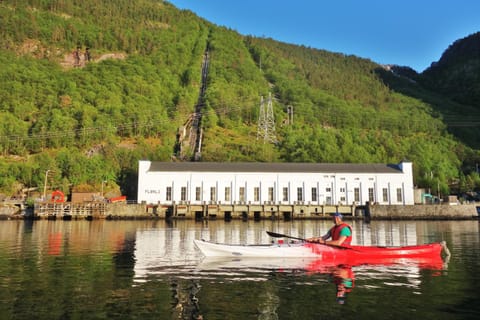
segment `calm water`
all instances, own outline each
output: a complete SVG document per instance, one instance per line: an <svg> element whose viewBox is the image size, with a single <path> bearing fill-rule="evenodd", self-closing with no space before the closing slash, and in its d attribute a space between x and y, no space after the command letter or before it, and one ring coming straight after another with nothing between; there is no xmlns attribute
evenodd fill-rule
<svg viewBox="0 0 480 320"><path fill-rule="evenodd" d="M448 262L423 268L412 264L323 268L308 261L244 260L209 261L204 259L193 244L193 239L204 239L228 243L258 244L271 242L266 230L302 237L322 234L330 227L331 221L286 222L272 221L252 222L211 222L178 221L170 224L163 221L34 221L0 221L0 319L273 319L478 319L480 315L480 294L476 284L480 282L480 238L478 221L406 222L352 222L356 244L403 245L445 240L452 254Z"/></svg>

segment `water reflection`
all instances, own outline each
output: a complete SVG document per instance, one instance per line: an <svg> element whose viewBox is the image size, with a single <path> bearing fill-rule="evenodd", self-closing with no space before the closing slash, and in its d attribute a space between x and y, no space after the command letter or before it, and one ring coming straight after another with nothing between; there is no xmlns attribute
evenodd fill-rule
<svg viewBox="0 0 480 320"><path fill-rule="evenodd" d="M351 266L340 265L333 270L332 274L333 282L336 286L337 293L336 294L336 301L340 304L344 304L346 300L348 293L352 292L353 286L354 288L355 275L353 271Z"/></svg>
<svg viewBox="0 0 480 320"><path fill-rule="evenodd" d="M296 221L288 223L274 221L250 222L220 222L196 223L192 221L182 221L169 224L163 221L33 221L1 221L0 227L0 313L6 318L90 318L137 318L143 315L147 318L170 319L188 318L245 319L313 319L319 314L336 318L335 308L355 309L359 318L372 318L368 311L375 301L383 301L383 312L392 312L392 317L422 312L419 317L443 313L435 307L436 300L456 311L461 299L478 300L474 285L477 281L480 242L478 223L470 221L440 222L373 222L368 225L358 222L353 223L356 244L404 245L446 240L452 252L452 269L441 263L403 261L399 264L348 266L326 266L314 259L228 259L218 260L204 259L193 243L194 238L236 244L253 244L268 243L272 240L264 231L269 230L303 238L325 233L331 222L312 222ZM473 309L478 311L476 304L469 304Z"/></svg>
<svg viewBox="0 0 480 320"><path fill-rule="evenodd" d="M187 283L186 283L185 287L182 287L183 282L179 282L175 280L172 280L171 285L173 302L172 305L176 319L183 319L202 320L203 316L200 309L199 302L197 295L201 291L201 286L198 281L193 280Z"/></svg>
<svg viewBox="0 0 480 320"><path fill-rule="evenodd" d="M447 269L447 264L441 257L420 260L410 259L384 261L378 264L356 265L336 265L326 264L322 259L310 258L280 258L276 259L250 258L206 258L200 261L191 273L192 278L216 279L220 282L228 281L233 282L239 281L250 282L269 282L273 277L288 277L292 280L308 283L328 279L328 283L334 284L335 291L330 301L344 305L355 286L357 272L362 280L380 280L383 286L403 286L418 290L422 284L422 271L437 272L437 276ZM377 285L370 281L366 286L372 288Z"/></svg>

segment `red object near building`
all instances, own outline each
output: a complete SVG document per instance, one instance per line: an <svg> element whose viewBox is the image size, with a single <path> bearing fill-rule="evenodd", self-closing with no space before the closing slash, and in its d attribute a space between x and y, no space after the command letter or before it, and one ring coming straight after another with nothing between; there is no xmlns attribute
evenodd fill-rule
<svg viewBox="0 0 480 320"><path fill-rule="evenodd" d="M120 196L118 197L113 197L108 199L108 202L112 203L121 202L126 202L127 198L126 196Z"/></svg>
<svg viewBox="0 0 480 320"><path fill-rule="evenodd" d="M55 190L54 192L53 190L51 197L51 201L55 203L61 203L65 202L65 196L63 192L59 190Z"/></svg>

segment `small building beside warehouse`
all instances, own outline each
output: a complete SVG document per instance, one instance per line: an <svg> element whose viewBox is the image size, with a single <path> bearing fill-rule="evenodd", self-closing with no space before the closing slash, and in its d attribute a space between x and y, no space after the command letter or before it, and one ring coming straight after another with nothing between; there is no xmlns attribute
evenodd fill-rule
<svg viewBox="0 0 480 320"><path fill-rule="evenodd" d="M72 192L71 197L71 202L74 203L80 203L87 202L100 201L104 198L102 197L101 197L99 192Z"/></svg>
<svg viewBox="0 0 480 320"><path fill-rule="evenodd" d="M138 181L138 203L155 204L234 204L319 205L362 205L367 203L385 205L414 205L413 171L411 162L403 161L397 164L353 164L301 163L269 163L247 162L240 163L190 162L160 162L143 160L139 162Z"/></svg>

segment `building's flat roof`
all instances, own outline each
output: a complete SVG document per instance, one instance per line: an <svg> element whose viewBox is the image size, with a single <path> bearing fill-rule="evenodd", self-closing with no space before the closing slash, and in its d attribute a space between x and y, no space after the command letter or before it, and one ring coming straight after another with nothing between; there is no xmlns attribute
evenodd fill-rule
<svg viewBox="0 0 480 320"><path fill-rule="evenodd" d="M370 164L348 163L340 163L336 164L330 163L276 163L254 162L160 162L152 161L149 170L151 172L243 172L266 172L270 173L275 172L320 173L402 173L398 165L394 164Z"/></svg>

